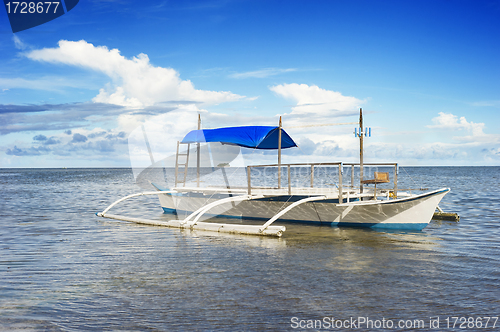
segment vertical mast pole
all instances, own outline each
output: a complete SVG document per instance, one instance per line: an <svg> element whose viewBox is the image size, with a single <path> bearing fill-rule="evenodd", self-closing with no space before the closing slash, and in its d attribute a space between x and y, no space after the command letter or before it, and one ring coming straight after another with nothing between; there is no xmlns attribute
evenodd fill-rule
<svg viewBox="0 0 500 332"><path fill-rule="evenodd" d="M197 146L197 187L201 186L200 185L200 144L198 141ZM201 114L199 114L198 119L198 130L202 129L201 128Z"/></svg>
<svg viewBox="0 0 500 332"><path fill-rule="evenodd" d="M363 183L362 185L363 177L363 135L364 137L363 125L362 108L360 108L360 113L359 122L360 132L359 136L360 140L360 193L363 193Z"/></svg>
<svg viewBox="0 0 500 332"><path fill-rule="evenodd" d="M278 144L278 189L282 188L281 187L281 153L282 129L282 119L280 115L279 123Z"/></svg>

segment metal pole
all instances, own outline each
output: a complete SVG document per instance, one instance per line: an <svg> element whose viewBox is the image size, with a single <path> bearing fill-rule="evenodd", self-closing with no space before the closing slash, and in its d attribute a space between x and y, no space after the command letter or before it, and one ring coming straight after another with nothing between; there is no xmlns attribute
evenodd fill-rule
<svg viewBox="0 0 500 332"><path fill-rule="evenodd" d="M201 186L200 185L200 144L198 141L197 146L197 187ZM201 116L199 113L198 120L198 130L202 129L201 128Z"/></svg>
<svg viewBox="0 0 500 332"><path fill-rule="evenodd" d="M398 164L395 164L394 177L394 198L397 198L397 184L398 178L397 180L398 176Z"/></svg>
<svg viewBox="0 0 500 332"><path fill-rule="evenodd" d="M247 176L248 192L247 190L249 196L250 194L251 196L251 170L250 166L247 166Z"/></svg>
<svg viewBox="0 0 500 332"><path fill-rule="evenodd" d="M175 172L175 182L174 187L176 187L178 182L178 166L179 150L179 146L180 142L178 140L177 143L177 148L176 155Z"/></svg>
<svg viewBox="0 0 500 332"><path fill-rule="evenodd" d="M278 143L278 189L282 188L281 187L281 151L282 129L282 119L280 115L279 124Z"/></svg>
<svg viewBox="0 0 500 332"><path fill-rule="evenodd" d="M343 203L342 190L343 186L342 179L343 165L341 162L339 165L339 191L338 195L339 199L339 203Z"/></svg>
<svg viewBox="0 0 500 332"><path fill-rule="evenodd" d="M311 165L311 170L310 174L311 172L310 179L310 184L311 188L313 188L314 178L314 165Z"/></svg>
<svg viewBox="0 0 500 332"><path fill-rule="evenodd" d="M287 166L288 176L288 194L291 195L291 174L290 165Z"/></svg>
<svg viewBox="0 0 500 332"><path fill-rule="evenodd" d="M360 133L359 135L360 139L360 193L363 193L363 183L362 185L363 177L363 138L364 134L363 129L363 125L362 108L360 108L360 115L359 119Z"/></svg>

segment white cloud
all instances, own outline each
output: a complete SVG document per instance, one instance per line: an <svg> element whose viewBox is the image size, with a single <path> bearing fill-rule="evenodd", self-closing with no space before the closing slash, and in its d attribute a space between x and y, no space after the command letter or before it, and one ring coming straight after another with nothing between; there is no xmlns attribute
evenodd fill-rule
<svg viewBox="0 0 500 332"><path fill-rule="evenodd" d="M90 130L80 128L63 132L61 131L51 131L46 135L36 135L32 137L29 144L27 141L17 141L11 145L3 147L7 155L11 156L22 157L45 155L52 157L46 159L60 160L78 157L79 160L98 160L105 156L123 159L125 153L126 139L127 133L114 129L108 130L97 127Z"/></svg>
<svg viewBox="0 0 500 332"><path fill-rule="evenodd" d="M323 89L315 85L300 84L294 83L292 84L283 84L270 87L270 90L282 97L293 101L297 105L291 107L292 111L287 114L283 114L283 125L285 129L290 131L295 137L300 138L304 137L318 145L315 153L327 155L332 155L334 148L344 151L349 150L355 140L351 138L350 132L353 128L339 127L337 125L333 131L331 127L332 123L338 123L332 118L339 117L359 115L359 106L365 101L349 96L344 96L339 92ZM350 120L341 122L355 122ZM329 143L323 146L324 141Z"/></svg>
<svg viewBox="0 0 500 332"><path fill-rule="evenodd" d="M113 129L102 129L108 126L85 126L90 129L72 127L71 132L63 125L44 131L45 141L37 136L40 130L18 133L27 136L23 141L13 141L0 148L8 152L1 161L27 159L32 160L42 155L49 156L53 167L60 165L67 165L70 160L78 165L97 166L123 165L131 165L138 169L150 165L150 157L144 141L143 124L155 162L174 155L177 141L197 126L198 113L202 113L202 128L208 128L249 124L260 125L276 125L276 116L259 116L247 117L209 112L191 104L177 109L159 113L135 112L123 113L118 106L114 117L119 124ZM434 142L430 143L393 141L384 143L365 139L365 162L397 162L403 165L497 165L500 160L500 135L486 135L476 136L473 140L450 143ZM330 162L334 161L357 162L359 158L359 140L351 133L352 127L348 127L336 127L333 131L330 127L308 128L294 128L287 131L299 145L299 149L288 149L284 151L283 163L304 162ZM254 150L246 151L245 159L254 164L276 163L276 155L274 151L266 152ZM83 109L86 105L77 106L77 110L67 116L72 118ZM62 122L66 122L62 112L52 115L59 117ZM93 120L103 122L101 117L94 118L95 112L89 112ZM37 115L29 113L31 117Z"/></svg>
<svg viewBox="0 0 500 332"><path fill-rule="evenodd" d="M176 153L176 142L181 139L190 131L197 128L198 113L206 113L206 111L200 110L194 105L188 105L167 113L161 114L148 118L148 120L142 123L132 130L128 138L128 145L131 164L134 169L150 166L150 158L145 141L145 137L147 138L153 158L156 162ZM121 116L120 123L121 127L130 127L135 121L135 117L126 118Z"/></svg>
<svg viewBox="0 0 500 332"><path fill-rule="evenodd" d="M483 145L488 146L492 144L500 144L500 135L496 134L488 134L484 133L485 123L476 123L469 121L464 117L457 118L458 116L448 113L440 112L438 117L432 118L433 125L429 125L426 127L454 131L454 132L463 131L469 133L469 135L461 136L452 136L453 140L463 143L470 143L479 146Z"/></svg>
<svg viewBox="0 0 500 332"><path fill-rule="evenodd" d="M500 107L500 100L490 100L488 101L479 101L470 103L471 106L478 107Z"/></svg>
<svg viewBox="0 0 500 332"><path fill-rule="evenodd" d="M13 40L16 48L19 49L23 50L27 48L28 46L28 45L21 41L21 40L18 36L14 34L13 36Z"/></svg>
<svg viewBox="0 0 500 332"><path fill-rule="evenodd" d="M63 89L69 87L83 89L81 88L89 89L96 88L92 83L79 80L74 80L66 78L61 77L49 76L45 76L40 78L35 79L13 78L0 78L0 87L2 87L4 91L11 89L28 89L48 91L52 91L61 92L65 90Z"/></svg>
<svg viewBox="0 0 500 332"><path fill-rule="evenodd" d="M94 102L99 103L105 103L118 105L135 108L140 108L145 105L137 98L133 97L127 98L123 87L117 86L114 92L110 93L107 91L111 89L106 89L102 88L99 90L99 94L93 99Z"/></svg>
<svg viewBox="0 0 500 332"><path fill-rule="evenodd" d="M64 64L91 69L105 74L111 78L113 83L101 89L98 95L94 98L94 102L110 103L124 106L139 107L149 106L162 102L169 101L194 102L212 104L238 100L245 97L226 91L215 91L197 90L190 80L181 80L177 71L171 68L156 67L151 64L147 55L142 53L132 59L128 59L121 55L118 49L109 49L105 46L96 46L83 40L75 41L60 40L57 48L46 48L26 53L27 57L33 60Z"/></svg>
<svg viewBox="0 0 500 332"><path fill-rule="evenodd" d="M435 128L455 130L466 130L472 133L473 136L485 136L483 129L485 125L484 123L480 123L468 122L465 117L458 118L457 116L450 113L439 112L439 116L432 119L433 125L428 125L427 128Z"/></svg>
<svg viewBox="0 0 500 332"><path fill-rule="evenodd" d="M231 78L241 79L250 78L265 78L270 76L274 76L279 74L296 71L296 69L292 68L283 69L279 68L267 68L259 70L239 73L234 73L228 76Z"/></svg>
<svg viewBox="0 0 500 332"><path fill-rule="evenodd" d="M296 102L296 106L292 107L292 115L319 115L340 116L356 114L356 109L364 102L354 97L344 96L339 92L322 89L315 85L310 86L306 84L300 84L295 83L291 84L283 84L270 87L270 90L282 97Z"/></svg>

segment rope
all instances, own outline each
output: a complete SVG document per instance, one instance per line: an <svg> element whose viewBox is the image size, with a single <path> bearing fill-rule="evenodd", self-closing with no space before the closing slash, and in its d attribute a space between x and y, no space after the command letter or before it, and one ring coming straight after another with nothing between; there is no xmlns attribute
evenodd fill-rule
<svg viewBox="0 0 500 332"><path fill-rule="evenodd" d="M400 166L400 168L404 170L407 176L413 181L414 185L418 187L418 184L414 180L408 173L405 168Z"/></svg>

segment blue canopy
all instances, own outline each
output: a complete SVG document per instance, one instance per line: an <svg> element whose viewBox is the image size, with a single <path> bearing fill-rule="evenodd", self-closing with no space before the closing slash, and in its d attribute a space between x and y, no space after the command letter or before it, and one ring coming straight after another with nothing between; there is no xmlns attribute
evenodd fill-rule
<svg viewBox="0 0 500 332"><path fill-rule="evenodd" d="M225 144L236 145L242 147L260 149L278 149L278 145L279 127L263 126L242 126L240 127L230 127L211 129L193 130L186 135L182 141L182 143L214 142L218 142ZM297 146L291 137L281 128L281 149L288 148Z"/></svg>

